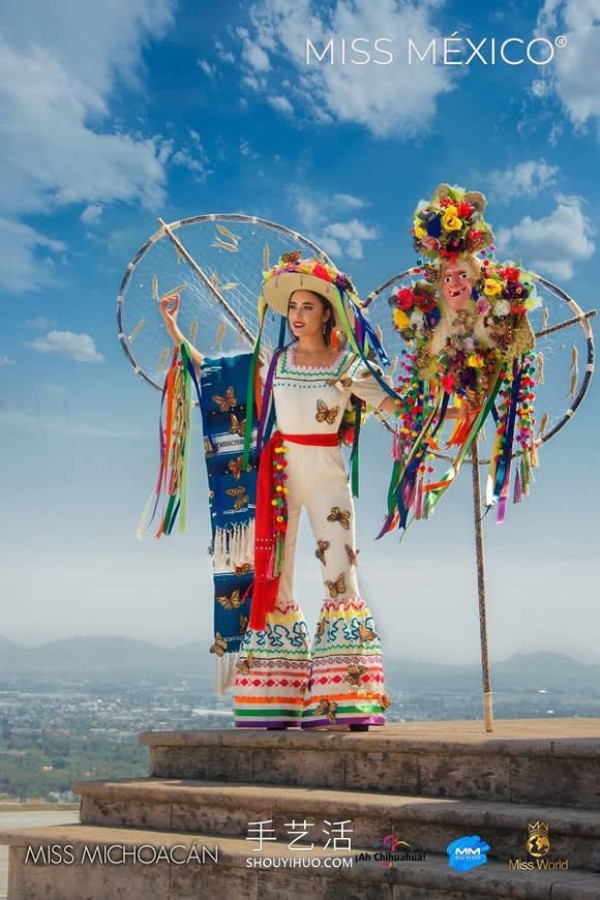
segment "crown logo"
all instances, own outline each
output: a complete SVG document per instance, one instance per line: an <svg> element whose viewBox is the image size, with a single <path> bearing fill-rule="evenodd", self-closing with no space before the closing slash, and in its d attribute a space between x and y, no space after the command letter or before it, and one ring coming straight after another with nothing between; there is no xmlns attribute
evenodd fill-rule
<svg viewBox="0 0 600 900"><path fill-rule="evenodd" d="M550 849L549 830L548 823L539 820L533 823L528 823L528 838L526 844L526 848L529 855L537 859L545 857L548 853Z"/></svg>

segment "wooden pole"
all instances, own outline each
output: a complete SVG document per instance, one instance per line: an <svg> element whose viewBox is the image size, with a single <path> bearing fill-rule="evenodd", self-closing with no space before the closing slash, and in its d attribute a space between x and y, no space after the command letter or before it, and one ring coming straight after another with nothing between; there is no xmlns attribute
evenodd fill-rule
<svg viewBox="0 0 600 900"><path fill-rule="evenodd" d="M483 688L483 704L485 729L488 733L493 731L493 708L488 650L484 561L480 479L478 442L476 438L471 451L474 513L476 561L480 628L481 656Z"/></svg>

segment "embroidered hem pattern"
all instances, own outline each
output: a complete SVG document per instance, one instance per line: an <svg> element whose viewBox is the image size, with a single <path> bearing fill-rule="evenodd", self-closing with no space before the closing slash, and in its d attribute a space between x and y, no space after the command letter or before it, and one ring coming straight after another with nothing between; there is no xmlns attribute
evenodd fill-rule
<svg viewBox="0 0 600 900"><path fill-rule="evenodd" d="M388 703L385 693L380 643L370 611L361 597L324 601L311 651L304 617L294 600L278 601L276 609L268 614L265 631L247 631L241 649L236 678L234 700L235 726L240 727L309 727L354 724L385 724L384 710Z"/></svg>

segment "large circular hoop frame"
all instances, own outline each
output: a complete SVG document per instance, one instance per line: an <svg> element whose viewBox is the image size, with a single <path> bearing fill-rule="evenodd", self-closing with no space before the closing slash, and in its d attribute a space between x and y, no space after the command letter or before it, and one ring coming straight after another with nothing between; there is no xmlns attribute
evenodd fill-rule
<svg viewBox="0 0 600 900"><path fill-rule="evenodd" d="M117 319L118 337L126 356L136 373L155 389L162 391L163 386L147 374L139 364L127 340L123 325L123 310L126 293L133 274L143 258L160 239L167 238L178 244L174 234L180 229L186 226L203 223L232 222L242 222L260 226L279 234L289 236L291 240L304 246L325 261L330 262L328 255L313 242L298 232L262 218L239 213L212 213L187 218L167 224L159 220L161 226L138 250L128 265L120 285L117 297ZM214 287L207 280L206 285L218 302L223 306L222 299ZM255 336L246 330L243 335L250 345L253 343ZM230 314L236 316L231 309ZM197 272L201 271L199 266Z"/></svg>

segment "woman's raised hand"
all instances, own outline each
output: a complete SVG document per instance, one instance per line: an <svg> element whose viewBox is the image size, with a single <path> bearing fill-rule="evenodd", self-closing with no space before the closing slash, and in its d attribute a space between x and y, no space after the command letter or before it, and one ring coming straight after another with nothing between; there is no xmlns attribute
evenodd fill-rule
<svg viewBox="0 0 600 900"><path fill-rule="evenodd" d="M178 327L177 320L180 304L180 293L175 293L161 298L158 303L159 312L165 324L167 332L175 343L179 343L183 337Z"/></svg>

